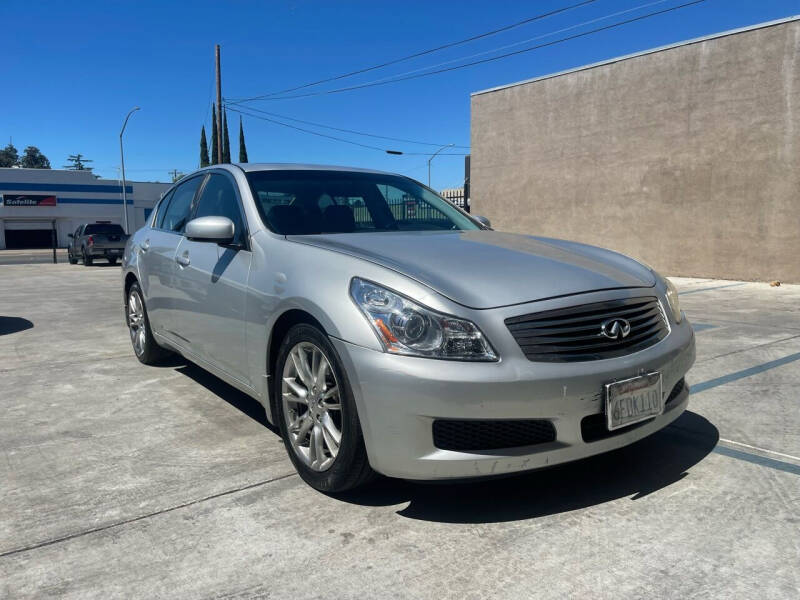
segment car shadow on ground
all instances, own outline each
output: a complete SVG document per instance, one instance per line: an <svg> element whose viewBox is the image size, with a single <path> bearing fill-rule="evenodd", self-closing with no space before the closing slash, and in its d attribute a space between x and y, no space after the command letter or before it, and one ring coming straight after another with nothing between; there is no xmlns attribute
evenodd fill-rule
<svg viewBox="0 0 800 600"><path fill-rule="evenodd" d="M528 519L585 508L626 497L636 501L673 484L688 475L689 470L707 456L717 444L720 434L714 425L698 414L688 411L667 428L627 447L587 459L519 475L454 483L421 483L381 477L367 487L333 496L341 501L364 506L389 506L404 504L397 514L412 519L451 523L487 523ZM268 423L263 406L257 401L199 367L181 358L176 358L163 366L172 366L277 435L279 431Z"/></svg>
<svg viewBox="0 0 800 600"><path fill-rule="evenodd" d="M24 318L18 317L0 316L0 335L7 335L33 328L34 324L29 320Z"/></svg>
<svg viewBox="0 0 800 600"><path fill-rule="evenodd" d="M176 366L175 370L195 381L275 434L279 435L279 431L268 422L265 410L261 403L230 385L209 372L179 356L175 355L164 361L161 366Z"/></svg>

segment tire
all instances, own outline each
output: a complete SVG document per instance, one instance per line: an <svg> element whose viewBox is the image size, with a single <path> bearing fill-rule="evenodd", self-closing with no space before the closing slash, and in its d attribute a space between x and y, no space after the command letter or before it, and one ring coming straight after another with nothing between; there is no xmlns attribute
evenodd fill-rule
<svg viewBox="0 0 800 600"><path fill-rule="evenodd" d="M140 362L147 365L156 365L172 353L157 344L152 333L142 292L138 282L134 282L130 287L126 298L125 309L126 320L129 330L135 355Z"/></svg>
<svg viewBox="0 0 800 600"><path fill-rule="evenodd" d="M82 257L84 266L91 266L93 263L93 259L87 254L85 249L83 249L82 253Z"/></svg>
<svg viewBox="0 0 800 600"><path fill-rule="evenodd" d="M72 256L72 255L69 251L68 254L68 260L69 264L73 265L77 264L78 260Z"/></svg>
<svg viewBox="0 0 800 600"><path fill-rule="evenodd" d="M116 257L112 257L107 259L109 264L113 266L117 264L117 259Z"/></svg>
<svg viewBox="0 0 800 600"><path fill-rule="evenodd" d="M302 479L312 487L322 492L331 493L343 492L365 484L376 475L369 464L355 403L347 377L337 352L323 332L311 325L299 324L291 328L281 344L276 362L273 395L276 418L287 452ZM310 376L318 350L327 362L327 369L317 369L317 373L323 373L322 378ZM304 355L306 380L301 379L296 358ZM284 399L284 389L290 397L300 398L303 396L294 392L305 390L306 403ZM336 430L340 435L337 453L332 453ZM310 427L301 438L301 434L310 422ZM326 400L326 395L333 394L335 385L336 393ZM310 379L313 385L306 385Z"/></svg>

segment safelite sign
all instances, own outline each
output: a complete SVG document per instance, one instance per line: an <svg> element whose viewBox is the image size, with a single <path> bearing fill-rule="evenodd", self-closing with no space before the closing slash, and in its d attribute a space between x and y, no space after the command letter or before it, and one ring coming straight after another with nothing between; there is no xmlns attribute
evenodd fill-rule
<svg viewBox="0 0 800 600"><path fill-rule="evenodd" d="M4 206L22 206L26 207L33 206L57 206L57 198L53 195L33 195L11 194L3 194L2 197Z"/></svg>

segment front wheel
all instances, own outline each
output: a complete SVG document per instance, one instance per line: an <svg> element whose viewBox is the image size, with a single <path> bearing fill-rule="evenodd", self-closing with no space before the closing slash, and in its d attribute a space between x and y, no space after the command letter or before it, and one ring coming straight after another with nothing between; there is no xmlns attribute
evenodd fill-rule
<svg viewBox="0 0 800 600"><path fill-rule="evenodd" d="M301 324L293 327L285 337L278 353L273 390L275 397L276 417L289 456L301 477L315 489L325 492L340 492L360 486L370 480L374 474L369 464L355 404L346 374L336 351L325 334L311 325Z"/></svg>

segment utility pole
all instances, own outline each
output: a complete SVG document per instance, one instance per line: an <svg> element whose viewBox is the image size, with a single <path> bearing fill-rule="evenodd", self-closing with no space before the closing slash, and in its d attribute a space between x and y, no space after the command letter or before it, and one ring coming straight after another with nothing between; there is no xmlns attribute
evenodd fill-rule
<svg viewBox="0 0 800 600"><path fill-rule="evenodd" d="M223 161L222 142L222 105L221 82L220 49L219 43L215 47L216 86L217 106L217 117L215 126L217 130L217 163L221 165Z"/></svg>

